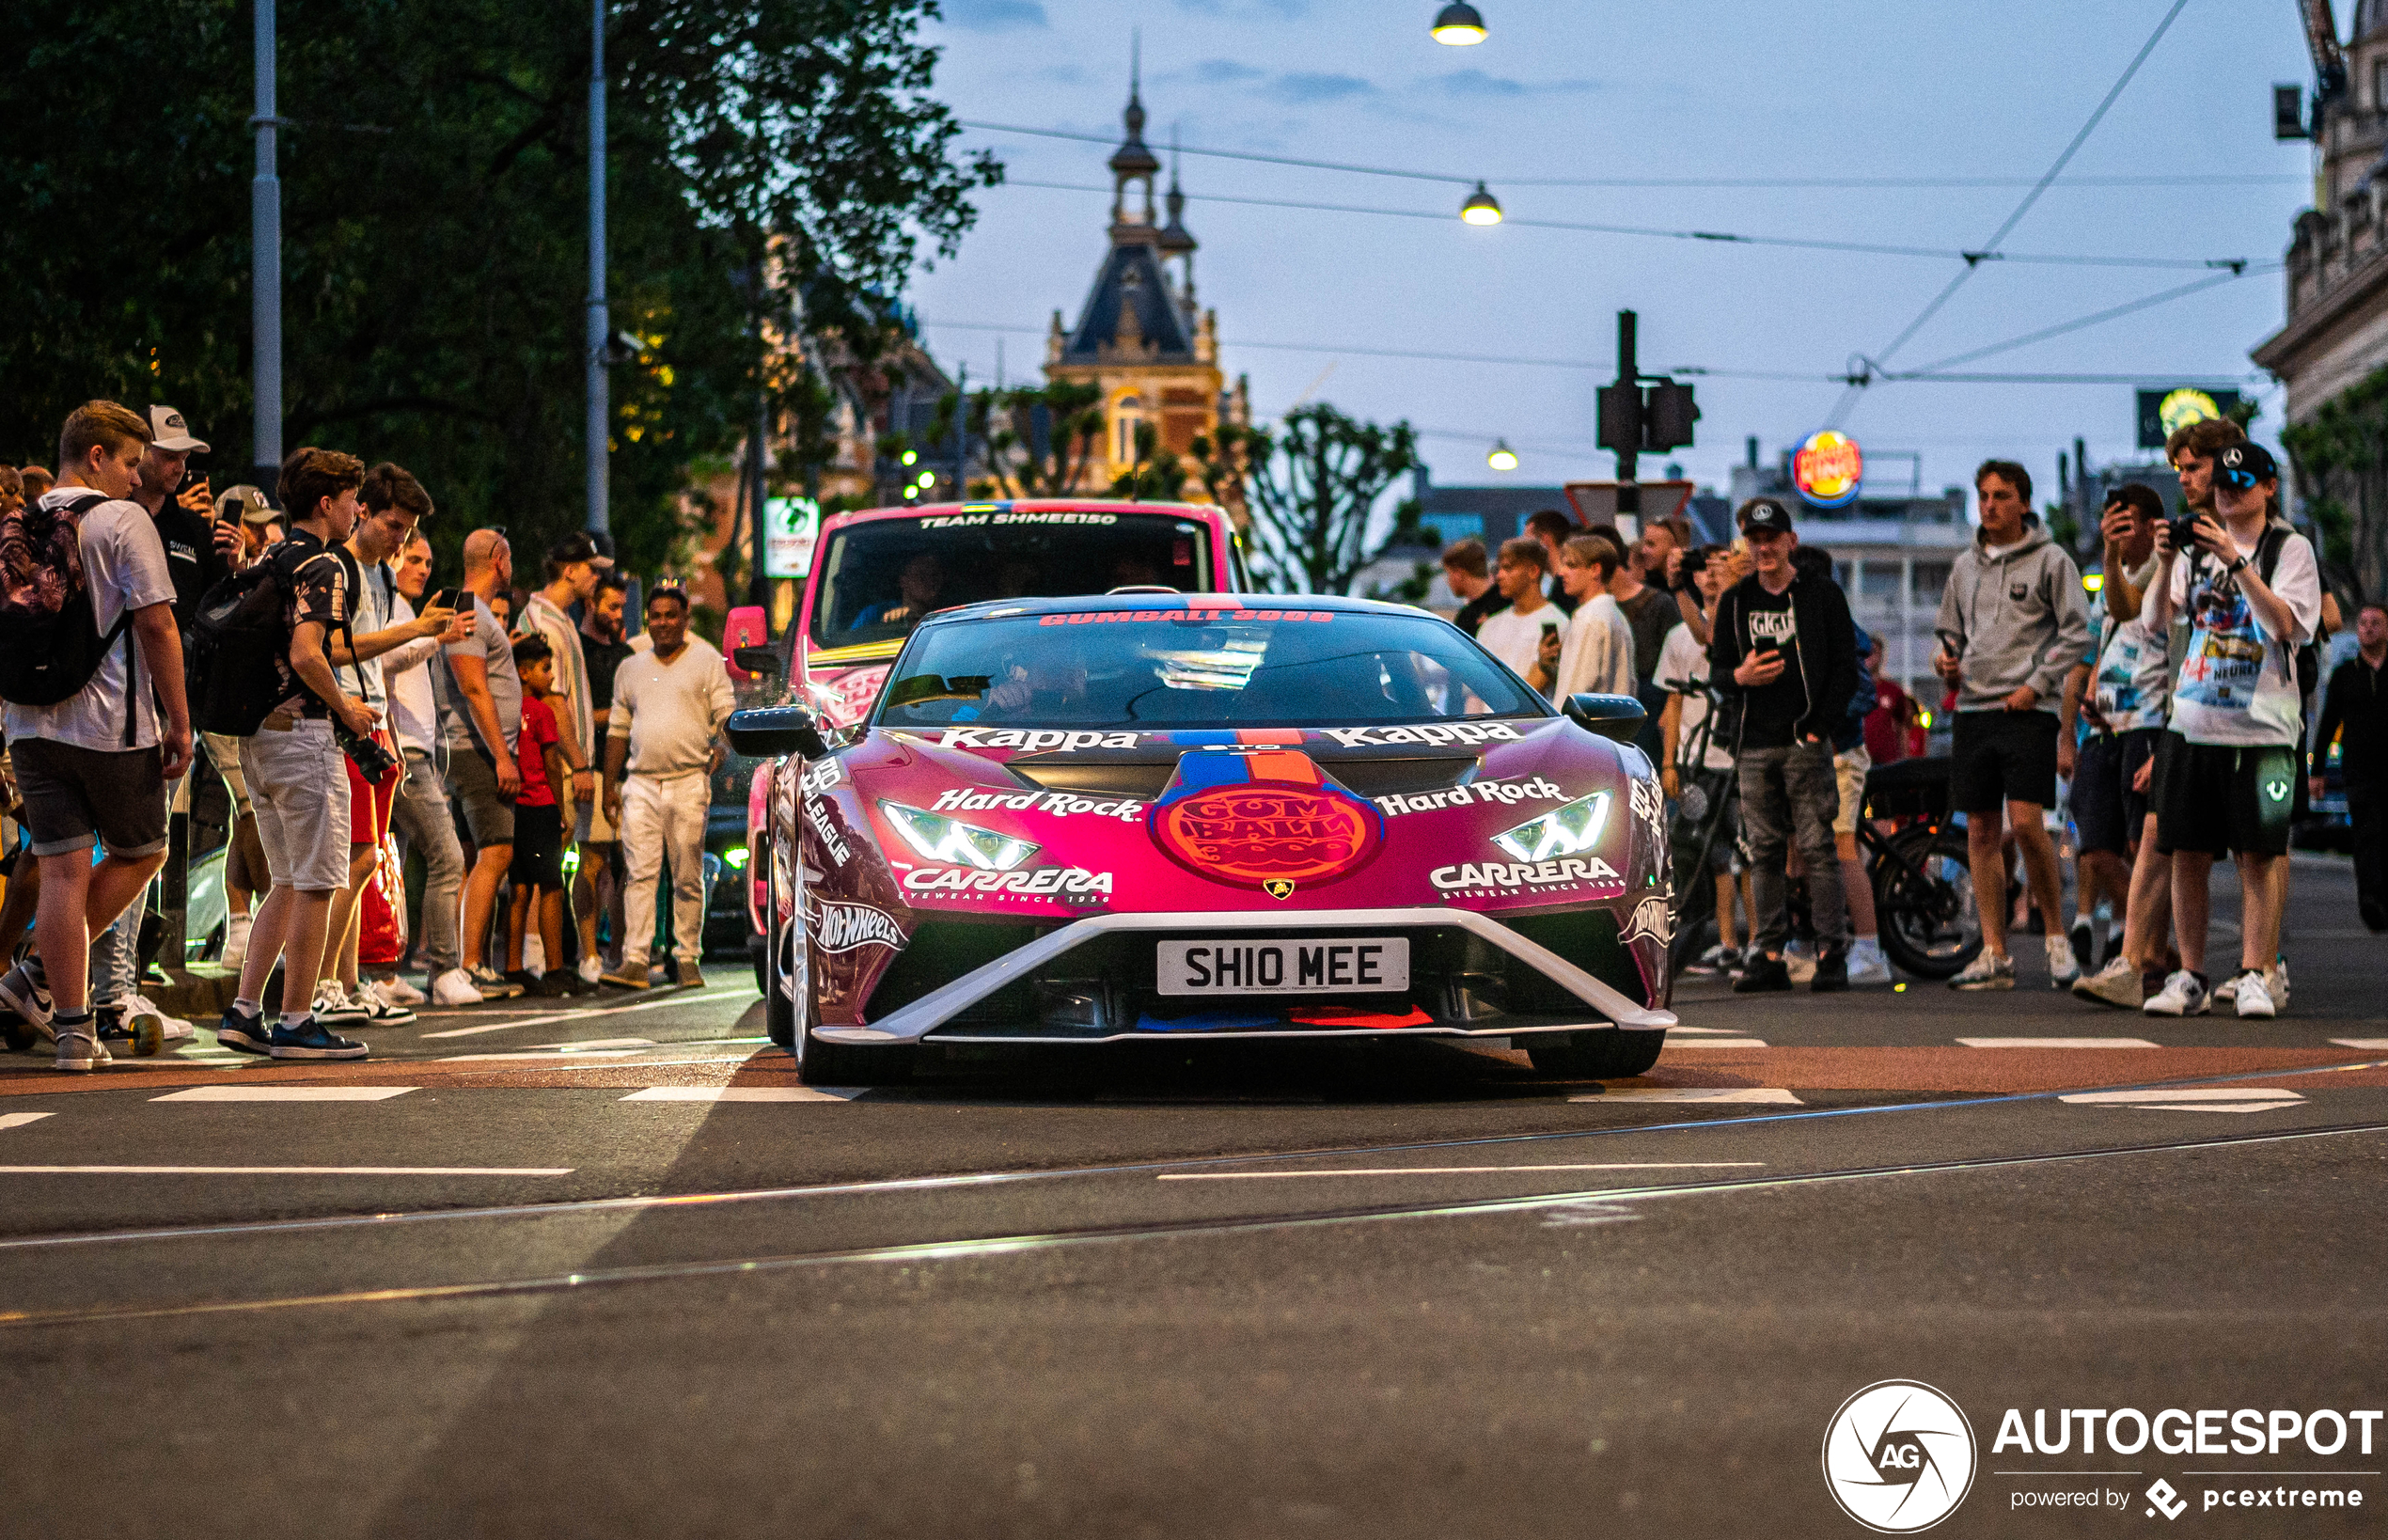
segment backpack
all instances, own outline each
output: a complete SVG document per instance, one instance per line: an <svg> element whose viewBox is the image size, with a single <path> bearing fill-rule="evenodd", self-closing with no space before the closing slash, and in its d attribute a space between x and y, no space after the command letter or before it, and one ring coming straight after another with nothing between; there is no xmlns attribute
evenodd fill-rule
<svg viewBox="0 0 2388 1540"><path fill-rule="evenodd" d="M127 607L105 636L100 633L79 551L79 526L82 516L111 499L94 491L48 507L30 502L0 518L0 698L27 706L53 706L71 699L89 683L112 647L129 633L132 611ZM134 742L136 653L128 640L125 743Z"/></svg>
<svg viewBox="0 0 2388 1540"><path fill-rule="evenodd" d="M217 582L203 597L195 614L185 651L186 691L193 725L201 731L237 737L254 736L267 715L291 696L280 673L281 661L288 656L292 636L287 619L294 574L308 561L331 557L329 550L305 555L286 542L268 551L261 559Z"/></svg>

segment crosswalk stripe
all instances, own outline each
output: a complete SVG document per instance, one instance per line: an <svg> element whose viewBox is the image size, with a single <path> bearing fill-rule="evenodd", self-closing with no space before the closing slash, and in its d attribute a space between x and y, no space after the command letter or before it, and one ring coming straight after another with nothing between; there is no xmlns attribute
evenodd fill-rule
<svg viewBox="0 0 2388 1540"><path fill-rule="evenodd" d="M866 1095L868 1088L757 1087L660 1086L645 1088L620 1098L623 1102L710 1103L716 1102L753 1103L788 1102L848 1102Z"/></svg>
<svg viewBox="0 0 2388 1540"><path fill-rule="evenodd" d="M1962 1045L1977 1048L2046 1048L2079 1049L2129 1048L2153 1049L2160 1045L2151 1041L2130 1037L1961 1037L1956 1040Z"/></svg>
<svg viewBox="0 0 2388 1540"><path fill-rule="evenodd" d="M0 1114L0 1130L20 1126L37 1122L53 1114L46 1112Z"/></svg>
<svg viewBox="0 0 2388 1540"><path fill-rule="evenodd" d="M2388 1038L2334 1038L2330 1041L2334 1045L2367 1051L2388 1051Z"/></svg>
<svg viewBox="0 0 2388 1540"><path fill-rule="evenodd" d="M1780 1088L1728 1087L1632 1087L1613 1089L1601 1093L1569 1096L1572 1103L1632 1102L1648 1103L1711 1103L1733 1104L1804 1105L1790 1090Z"/></svg>
<svg viewBox="0 0 2388 1540"><path fill-rule="evenodd" d="M419 1088L404 1086L359 1086L312 1083L293 1085L233 1084L195 1087L149 1098L153 1102L215 1103L235 1102L364 1102L388 1100Z"/></svg>
<svg viewBox="0 0 2388 1540"><path fill-rule="evenodd" d="M511 1168L369 1166L343 1167L321 1166L269 1167L259 1166L82 1165L0 1165L0 1174L140 1174L291 1176L313 1175L352 1175L392 1176L414 1175L556 1176L571 1174L573 1168Z"/></svg>
<svg viewBox="0 0 2388 1540"><path fill-rule="evenodd" d="M1743 1037L1714 1039L1697 1039L1678 1041L1670 1037L1667 1046L1672 1049L1746 1049L1764 1048L1768 1045L1764 1040Z"/></svg>

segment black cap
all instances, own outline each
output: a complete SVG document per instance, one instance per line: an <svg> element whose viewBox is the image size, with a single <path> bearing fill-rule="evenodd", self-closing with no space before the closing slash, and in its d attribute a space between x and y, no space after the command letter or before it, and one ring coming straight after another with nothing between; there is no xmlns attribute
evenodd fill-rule
<svg viewBox="0 0 2388 1540"><path fill-rule="evenodd" d="M612 558L599 548L589 533L583 530L573 532L560 539L549 547L547 557L549 561L560 565L581 562L588 562L602 570L614 566Z"/></svg>
<svg viewBox="0 0 2388 1540"><path fill-rule="evenodd" d="M1745 503L1737 514L1738 526L1744 534L1762 532L1789 534L1793 529L1792 515L1787 506L1774 497L1758 497Z"/></svg>
<svg viewBox="0 0 2388 1540"><path fill-rule="evenodd" d="M2277 478L2278 470L2274 459L2263 446L2251 441L2233 444L2220 451L2215 458L2215 476L2238 488L2247 489Z"/></svg>

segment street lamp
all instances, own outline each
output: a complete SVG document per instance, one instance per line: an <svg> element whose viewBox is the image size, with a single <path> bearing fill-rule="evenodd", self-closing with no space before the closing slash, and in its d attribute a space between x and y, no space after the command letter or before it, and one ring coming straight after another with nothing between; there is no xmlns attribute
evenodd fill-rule
<svg viewBox="0 0 2388 1540"><path fill-rule="evenodd" d="M1505 472L1516 470L1518 464L1518 457L1503 439L1497 439L1496 444L1487 454L1486 461L1489 467L1495 471Z"/></svg>
<svg viewBox="0 0 2388 1540"><path fill-rule="evenodd" d="M1462 0L1453 0L1438 11L1432 27L1432 35L1440 44L1465 46L1480 43L1487 34L1482 17L1475 8Z"/></svg>
<svg viewBox="0 0 2388 1540"><path fill-rule="evenodd" d="M1500 204L1489 192L1485 182L1480 180L1473 193L1463 204L1460 215L1464 222L1475 226L1488 227L1500 223L1503 216Z"/></svg>

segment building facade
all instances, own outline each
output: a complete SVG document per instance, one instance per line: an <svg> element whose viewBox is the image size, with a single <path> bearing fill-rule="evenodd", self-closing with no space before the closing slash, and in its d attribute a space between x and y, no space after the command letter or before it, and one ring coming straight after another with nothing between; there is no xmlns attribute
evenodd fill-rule
<svg viewBox="0 0 2388 1540"><path fill-rule="evenodd" d="M1213 433L1222 420L1249 423L1249 391L1242 378L1230 392L1219 364L1216 312L1197 304L1193 260L1199 244L1183 221L1185 198L1174 172L1163 205L1156 208L1155 188L1161 163L1141 138L1147 115L1134 84L1123 116L1125 138L1108 163L1115 183L1107 251L1075 324L1065 328L1060 309L1052 313L1045 370L1047 379L1096 387L1105 425L1100 452L1088 456L1079 489L1098 493L1166 454L1186 460L1198 437ZM1189 477L1182 495L1186 500L1206 501L1199 478Z"/></svg>

